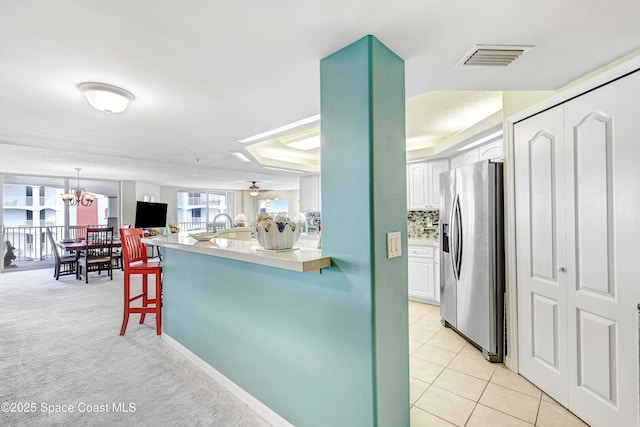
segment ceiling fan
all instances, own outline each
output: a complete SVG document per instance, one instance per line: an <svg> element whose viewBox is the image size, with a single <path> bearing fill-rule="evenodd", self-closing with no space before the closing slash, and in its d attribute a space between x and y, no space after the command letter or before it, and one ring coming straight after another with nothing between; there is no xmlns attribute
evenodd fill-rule
<svg viewBox="0 0 640 427"><path fill-rule="evenodd" d="M252 185L249 188L249 194L252 196L258 196L260 191L260 189L257 185L256 187L256 181L252 181Z"/></svg>
<svg viewBox="0 0 640 427"><path fill-rule="evenodd" d="M256 182L260 182L258 181L248 181L246 182L251 182L252 184L249 188L249 194L252 196L257 196L262 192L269 192L274 190L265 189L262 189L256 185Z"/></svg>

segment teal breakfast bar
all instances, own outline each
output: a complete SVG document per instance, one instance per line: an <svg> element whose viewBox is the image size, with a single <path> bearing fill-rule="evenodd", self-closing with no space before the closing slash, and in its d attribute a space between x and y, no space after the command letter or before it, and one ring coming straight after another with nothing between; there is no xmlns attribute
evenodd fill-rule
<svg viewBox="0 0 640 427"><path fill-rule="evenodd" d="M347 363L363 363L339 349L354 337L339 338L337 320L327 308L331 303L332 291L322 284L320 269L330 267L330 259L316 249L301 248L285 252L262 251L257 242L220 239L202 242L181 233L164 237L144 238L146 243L163 247L163 338L233 392L273 425L308 425L303 420L310 416L323 420L324 414L314 415L310 403L336 398L345 391L338 386L335 390L320 385L328 370L327 362L345 364L334 358L353 359ZM343 380L351 382L356 372L342 372ZM342 396L342 404L349 406L353 396Z"/></svg>
<svg viewBox="0 0 640 427"><path fill-rule="evenodd" d="M309 248L271 254L252 249L251 243L204 242L157 241L164 249L163 272L163 339L181 350L274 425L293 425L301 427L410 427L408 329L406 159L404 61L373 36L366 36L320 61L321 143L322 252ZM398 232L402 235L401 255L392 257L388 254L387 233Z"/></svg>
<svg viewBox="0 0 640 427"><path fill-rule="evenodd" d="M145 243L163 247L163 339L198 364L274 425L372 425L369 421L372 414L372 349L371 320L368 314L370 301L351 284L340 279L341 274L331 264L331 260L316 249L302 248L284 252L263 251L256 242L219 239L203 242L182 233L161 237L143 238Z"/></svg>

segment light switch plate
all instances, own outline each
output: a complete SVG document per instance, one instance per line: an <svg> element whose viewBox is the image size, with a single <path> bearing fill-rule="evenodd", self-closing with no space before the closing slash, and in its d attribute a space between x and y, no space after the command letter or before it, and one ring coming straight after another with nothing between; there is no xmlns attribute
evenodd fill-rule
<svg viewBox="0 0 640 427"><path fill-rule="evenodd" d="M387 232L387 258L393 258L402 256L401 243L401 232Z"/></svg>

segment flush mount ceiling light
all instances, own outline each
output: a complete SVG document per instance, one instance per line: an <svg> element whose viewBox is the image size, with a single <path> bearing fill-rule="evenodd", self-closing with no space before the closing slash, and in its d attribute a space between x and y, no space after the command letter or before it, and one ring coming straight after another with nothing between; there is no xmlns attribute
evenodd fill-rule
<svg viewBox="0 0 640 427"><path fill-rule="evenodd" d="M249 194L252 196L258 196L260 191L260 189L257 185L256 187L256 181L252 181L252 185L249 188Z"/></svg>
<svg viewBox="0 0 640 427"><path fill-rule="evenodd" d="M107 84L94 82L86 82L78 85L79 90L85 95L90 105L99 110L109 114L122 112L128 107L129 103L135 100L135 96L130 92L119 87Z"/></svg>

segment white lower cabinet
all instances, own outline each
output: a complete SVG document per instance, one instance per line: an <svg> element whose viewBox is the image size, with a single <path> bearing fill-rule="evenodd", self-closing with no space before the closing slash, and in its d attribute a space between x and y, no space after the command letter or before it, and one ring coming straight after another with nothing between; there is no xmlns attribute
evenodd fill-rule
<svg viewBox="0 0 640 427"><path fill-rule="evenodd" d="M425 246L408 246L408 289L409 299L416 301L439 304L439 286L436 281L437 272L434 255L435 247Z"/></svg>

